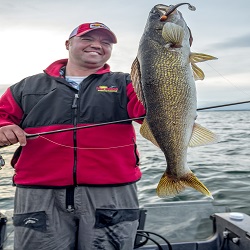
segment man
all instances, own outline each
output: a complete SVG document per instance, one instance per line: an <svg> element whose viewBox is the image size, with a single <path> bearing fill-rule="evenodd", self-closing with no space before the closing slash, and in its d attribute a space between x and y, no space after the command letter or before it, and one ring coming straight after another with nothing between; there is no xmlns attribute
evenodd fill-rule
<svg viewBox="0 0 250 250"><path fill-rule="evenodd" d="M13 180L16 187L14 214L13 220L15 228L15 249L22 250L30 250L39 249L43 250L94 249L115 249L132 250L138 224L138 203L136 186L135 182L140 179L139 159L136 144L136 138L131 119L145 115L145 109L138 100L133 88L129 75L121 72L111 72L107 62L111 55L113 44L118 43L115 34L105 25L101 23L84 23L73 30L65 44L69 54L69 58L54 62L43 73L28 77L10 87L2 96L0 102L0 146L13 144L19 142L20 146L13 156L12 163L15 169ZM28 134L34 134L64 129L67 131L42 135L31 139L26 138ZM107 125L76 129L79 127L103 123L111 123ZM113 121L123 121L117 123Z"/></svg>

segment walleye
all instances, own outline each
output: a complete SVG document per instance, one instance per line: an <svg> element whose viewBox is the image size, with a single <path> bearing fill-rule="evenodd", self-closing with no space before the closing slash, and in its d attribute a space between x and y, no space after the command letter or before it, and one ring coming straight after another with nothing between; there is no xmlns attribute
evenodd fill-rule
<svg viewBox="0 0 250 250"><path fill-rule="evenodd" d="M140 130L141 135L162 149L166 159L167 167L157 187L157 193L159 197L172 196L176 195L189 186L212 198L212 195L202 182L196 177L187 165L187 150L188 146L198 146L213 143L217 141L217 136L212 132L196 123L195 124L197 104L195 81L204 79L204 73L195 63L218 58L204 54L190 52L190 48L192 40L191 32L181 14L176 8L182 4L174 6L169 6L158 4L152 8L147 21L144 32L141 38L136 59L134 61L131 68L131 75L134 88L139 98L146 107L146 116ZM188 5L191 10L195 9L192 5Z"/></svg>

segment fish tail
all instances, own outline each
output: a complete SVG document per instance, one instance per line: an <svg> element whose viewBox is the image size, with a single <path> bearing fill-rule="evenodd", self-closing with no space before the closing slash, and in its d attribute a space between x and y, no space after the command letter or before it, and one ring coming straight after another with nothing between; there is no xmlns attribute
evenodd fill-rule
<svg viewBox="0 0 250 250"><path fill-rule="evenodd" d="M182 191L188 186L193 188L205 195L213 199L213 196L203 183L190 171L189 173L182 177L178 179L175 178L170 176L165 172L162 177L157 187L157 195L162 198L163 198L167 196L174 196L178 194Z"/></svg>

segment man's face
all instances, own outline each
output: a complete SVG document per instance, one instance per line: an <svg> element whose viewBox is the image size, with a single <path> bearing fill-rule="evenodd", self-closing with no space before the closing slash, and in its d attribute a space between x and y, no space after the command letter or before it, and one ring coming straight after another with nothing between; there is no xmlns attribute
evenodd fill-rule
<svg viewBox="0 0 250 250"><path fill-rule="evenodd" d="M70 60L81 67L90 68L96 68L101 67L107 62L111 55L113 45L110 38L106 33L101 30L93 30L79 37L74 37L67 41L66 42L66 46L69 51L69 60Z"/></svg>

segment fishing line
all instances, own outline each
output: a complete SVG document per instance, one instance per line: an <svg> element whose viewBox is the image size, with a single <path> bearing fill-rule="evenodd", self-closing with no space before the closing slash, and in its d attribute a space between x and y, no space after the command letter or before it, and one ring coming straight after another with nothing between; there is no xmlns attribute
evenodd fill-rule
<svg viewBox="0 0 250 250"><path fill-rule="evenodd" d="M126 147L130 146L134 146L134 144L130 144L118 146L109 147L105 148L106 147L100 148L96 148L98 147L92 148L86 148L78 147L70 146L58 143L45 137L40 135L39 137L48 141L59 146L66 147L66 148L70 148L74 149L74 148L78 149L91 150L104 150L113 149Z"/></svg>
<svg viewBox="0 0 250 250"><path fill-rule="evenodd" d="M77 127L68 128L55 130L38 133L32 134L27 134L26 137L27 139L32 138L41 137L48 140L50 140L45 137L42 137L42 135L46 135L51 134L65 132L71 131L75 131L80 129L84 129L91 128L95 127L108 125L125 122L132 121L141 120L145 118L147 116L140 116L142 117L138 117L120 120L113 121L101 123L94 124L81 126ZM133 145L134 147L134 144L128 144L130 145L125 145L107 148L81 148L84 149L113 149L121 147L125 147ZM50 141L54 143L62 146L74 148L74 147L69 146ZM3 148L9 146L11 145L2 145L4 146L0 146L0 148ZM1 154L0 156L0 161L1 159ZM81 149L80 147L79 149ZM0 166L1 168L1 164Z"/></svg>
<svg viewBox="0 0 250 250"><path fill-rule="evenodd" d="M238 86L233 83L228 79L225 77L218 71L207 62L204 62L211 68L220 76L226 81L229 83L235 88L244 94L248 97L249 97L249 94L245 93L246 92L250 92L245 90L244 91L238 87Z"/></svg>

